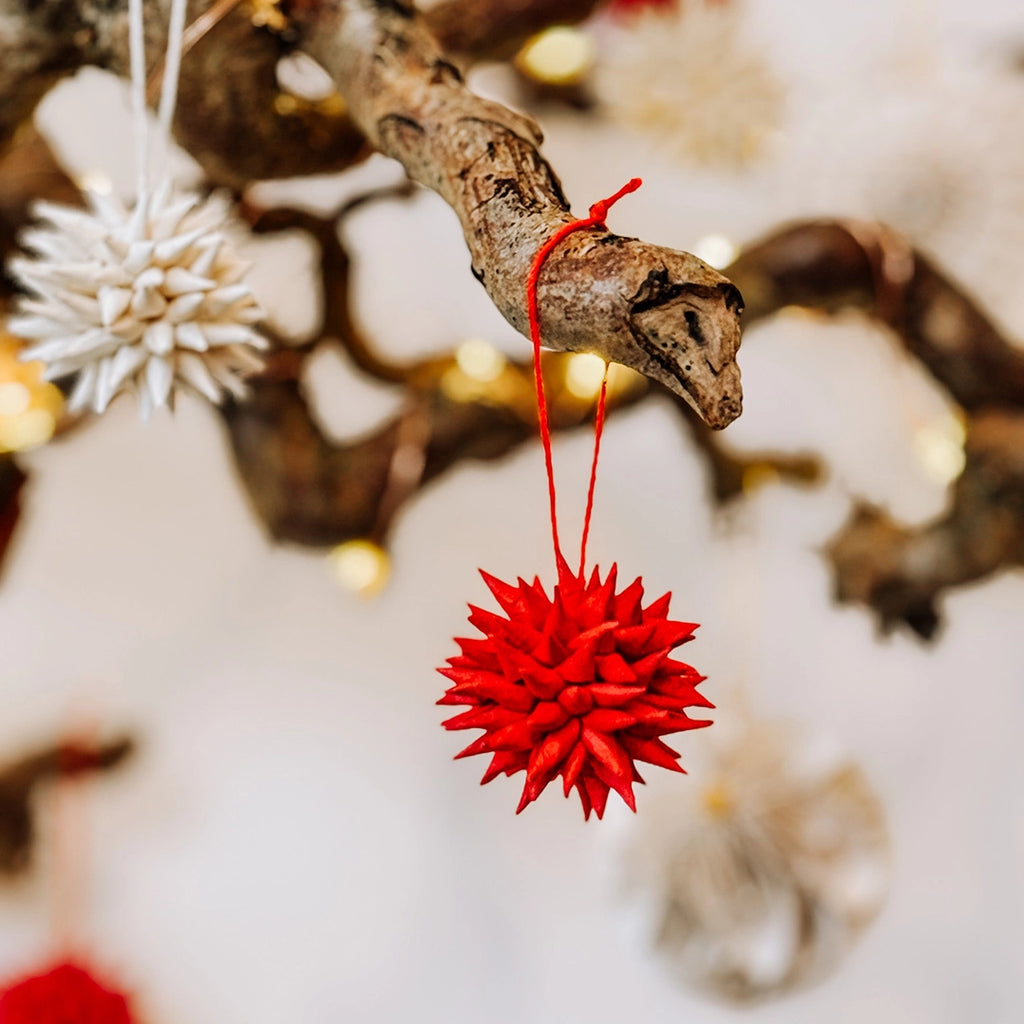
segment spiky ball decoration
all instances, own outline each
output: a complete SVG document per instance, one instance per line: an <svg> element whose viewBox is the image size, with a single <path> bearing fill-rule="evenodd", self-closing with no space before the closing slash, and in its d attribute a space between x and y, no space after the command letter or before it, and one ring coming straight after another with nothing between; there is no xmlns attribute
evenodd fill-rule
<svg viewBox="0 0 1024 1024"><path fill-rule="evenodd" d="M445 705L470 705L470 709L443 723L448 730L480 728L485 732L456 757L492 753L492 761L481 782L523 771L527 773L518 814L559 775L566 797L575 786L587 819L592 810L601 818L611 789L634 811L633 782L643 782L634 764L638 760L680 772L679 755L659 737L712 724L688 718L685 708L714 706L695 689L704 678L690 666L669 657L671 650L692 638L696 625L667 619L670 593L644 607L642 579L616 594L616 565L603 582L596 567L588 582L561 561L558 582L550 599L538 579L511 586L482 571L482 575L506 617L471 605L470 621L485 637L456 640L463 654L448 659L449 667L438 670L454 683L438 703Z"/></svg>
<svg viewBox="0 0 1024 1024"><path fill-rule="evenodd" d="M88 191L88 211L41 202L34 208L40 223L23 234L23 245L36 256L11 260L10 268L16 280L34 296L22 301L18 315L8 322L9 331L31 342L22 358L43 360L48 380L78 374L69 402L72 411L89 407L101 413L119 391L129 388L137 392L143 416L173 401L173 388L183 384L217 403L226 391L240 397L245 391L240 377L263 366L253 350L265 348L267 343L251 326L263 316L242 276L248 267L231 252L222 232L227 206L217 198L205 200L194 194L175 194L166 182L129 210L114 196Z"/></svg>
<svg viewBox="0 0 1024 1024"><path fill-rule="evenodd" d="M87 970L73 962L62 962L42 973L21 979L0 991L0 1024L134 1024L126 997L102 984Z"/></svg>

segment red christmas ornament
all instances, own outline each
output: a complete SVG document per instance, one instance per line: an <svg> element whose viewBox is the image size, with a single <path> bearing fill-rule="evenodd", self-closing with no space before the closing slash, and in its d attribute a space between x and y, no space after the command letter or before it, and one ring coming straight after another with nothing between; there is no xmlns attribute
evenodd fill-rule
<svg viewBox="0 0 1024 1024"><path fill-rule="evenodd" d="M588 819L592 809L601 819L611 788L635 811L632 783L643 782L633 762L642 761L680 772L679 754L658 737L712 724L686 716L687 707L713 707L695 688L704 678L693 667L668 657L672 649L693 638L694 624L667 619L669 593L644 608L641 578L617 594L615 565L603 582L596 567L588 582L562 562L553 598L549 598L539 580L509 585L484 572L482 576L507 617L472 606L469 621L485 635L483 639L456 639L463 652L440 671L454 683L439 703L472 707L444 723L447 730L482 728L486 731L456 757L492 752L492 761L481 782L525 770L526 779L517 814L533 801L557 775L562 777L565 796L575 786Z"/></svg>
<svg viewBox="0 0 1024 1024"><path fill-rule="evenodd" d="M6 987L0 994L0 1024L134 1024L126 997L101 983L86 969L73 962L60 962L43 973L24 978Z"/></svg>
<svg viewBox="0 0 1024 1024"><path fill-rule="evenodd" d="M454 683L438 703L470 707L443 724L448 730L483 729L484 733L455 757L489 753L493 756L481 783L525 770L526 779L517 814L534 801L552 780L561 775L565 796L575 787L588 820L592 810L601 819L611 789L635 812L634 782L643 782L634 762L641 761L681 772L679 754L661 740L664 735L710 725L711 721L688 718L685 708L714 706L695 689L705 679L693 667L668 657L673 649L692 638L697 624L668 619L670 593L644 607L642 579L616 593L617 566L602 581L597 568L586 579L586 551L605 408L607 375L601 386L595 420L595 443L581 545L579 572L574 573L562 555L558 535L551 443L541 369L537 284L544 261L559 242L575 230L604 225L610 205L642 184L635 178L612 197L591 207L589 217L563 226L540 248L530 273L528 295L540 431L544 449L558 582L549 598L538 578L531 584L520 578L514 586L480 571L505 616L470 605L470 621L484 637L456 639L462 652L439 671Z"/></svg>

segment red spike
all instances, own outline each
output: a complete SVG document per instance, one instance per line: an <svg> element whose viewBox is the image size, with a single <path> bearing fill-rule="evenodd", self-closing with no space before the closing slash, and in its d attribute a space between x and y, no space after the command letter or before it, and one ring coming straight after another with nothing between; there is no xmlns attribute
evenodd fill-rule
<svg viewBox="0 0 1024 1024"><path fill-rule="evenodd" d="M455 755L453 759L457 760L466 757L473 756L480 753L491 752L495 749L492 744L492 738L490 734L485 734L474 741L461 751Z"/></svg>
<svg viewBox="0 0 1024 1024"><path fill-rule="evenodd" d="M630 779L631 765L629 756L619 743L612 737L584 726L581 734L584 745L597 761L605 766L614 778L622 780Z"/></svg>
<svg viewBox="0 0 1024 1024"><path fill-rule="evenodd" d="M457 694L452 690L448 690L443 697L436 701L436 705L449 706L462 706L468 704L477 705L482 702L474 696L466 696Z"/></svg>
<svg viewBox="0 0 1024 1024"><path fill-rule="evenodd" d="M584 726L597 732L609 733L630 727L636 723L636 718L626 712L609 709L596 709L586 714L583 719Z"/></svg>
<svg viewBox="0 0 1024 1024"><path fill-rule="evenodd" d="M535 730L524 720L504 727L493 733L488 734L487 737L490 742L490 749L497 750L530 750L535 742Z"/></svg>
<svg viewBox="0 0 1024 1024"><path fill-rule="evenodd" d="M576 788L583 808L585 821L589 821L592 808L590 797L582 779L576 783Z"/></svg>
<svg viewBox="0 0 1024 1024"><path fill-rule="evenodd" d="M624 626L634 626L641 623L641 603L644 591L642 580L638 577L629 587L616 596L614 603L614 617Z"/></svg>
<svg viewBox="0 0 1024 1024"><path fill-rule="evenodd" d="M568 683L590 683L596 678L596 670L594 654L597 643L595 639L592 644L585 644L579 647L557 667L558 674Z"/></svg>
<svg viewBox="0 0 1024 1024"><path fill-rule="evenodd" d="M489 637L497 636L504 637L510 625L510 621L495 613L469 603L469 606L471 613L467 621Z"/></svg>
<svg viewBox="0 0 1024 1024"><path fill-rule="evenodd" d="M600 681L609 683L628 684L637 682L637 676L620 654L614 653L596 659Z"/></svg>
<svg viewBox="0 0 1024 1024"><path fill-rule="evenodd" d="M695 624L665 620L657 623L652 645L659 647L674 648L693 638L693 630L699 627Z"/></svg>
<svg viewBox="0 0 1024 1024"><path fill-rule="evenodd" d="M582 647L595 645L607 634L613 632L617 628L618 623L614 621L608 621L594 627L578 634L576 638L570 642L570 649L577 650Z"/></svg>
<svg viewBox="0 0 1024 1024"><path fill-rule="evenodd" d="M632 666L638 681L645 684L649 684L657 671L663 668L668 651L666 647L652 652L636 662Z"/></svg>
<svg viewBox="0 0 1024 1024"><path fill-rule="evenodd" d="M489 638L456 638L456 642L460 647L465 658L473 662L481 668L498 671L500 667L494 654ZM449 659L450 663L455 659Z"/></svg>
<svg viewBox="0 0 1024 1024"><path fill-rule="evenodd" d="M588 689L596 705L603 707L617 707L635 698L643 695L645 691L644 686L632 686L608 683L593 683Z"/></svg>
<svg viewBox="0 0 1024 1024"><path fill-rule="evenodd" d="M562 727L568 719L567 713L557 701L542 701L537 703L527 720L531 726L537 729L546 731Z"/></svg>
<svg viewBox="0 0 1024 1024"><path fill-rule="evenodd" d="M626 750L634 759L655 765L673 771L684 773L684 770L678 762L679 754L659 739L645 739L627 736L623 736L621 740Z"/></svg>
<svg viewBox="0 0 1024 1024"><path fill-rule="evenodd" d="M609 791L609 786L595 776L587 775L582 780L586 788L596 816L600 821L603 817Z"/></svg>
<svg viewBox="0 0 1024 1024"><path fill-rule="evenodd" d="M594 771L597 778L620 796L629 808L635 812L636 808L632 786L636 773L634 763L630 760L628 764L628 771L626 777L619 777L602 762L598 761L593 762Z"/></svg>
<svg viewBox="0 0 1024 1024"><path fill-rule="evenodd" d="M441 723L448 731L473 728L483 728L491 731L499 729L518 721L522 718L520 713L495 705L489 705L484 707L474 707Z"/></svg>
<svg viewBox="0 0 1024 1024"><path fill-rule="evenodd" d="M478 571L489 589L503 610L511 617L522 612L524 605L521 591L516 587L503 581L481 569Z"/></svg>
<svg viewBox="0 0 1024 1024"><path fill-rule="evenodd" d="M518 761L524 756L519 752L499 751L494 753L489 766L481 780L481 785L486 784L502 773L510 774L522 769L523 763L516 766Z"/></svg>
<svg viewBox="0 0 1024 1024"><path fill-rule="evenodd" d="M527 779L539 781L543 780L544 785L557 770L573 748L580 734L580 724L578 719L574 719L558 730L549 734L540 745L535 748L530 756L527 768Z"/></svg>
<svg viewBox="0 0 1024 1024"><path fill-rule="evenodd" d="M630 659L635 659L641 656L649 647L649 642L655 631L656 625L652 623L620 628L615 631L615 641L617 649Z"/></svg>
<svg viewBox="0 0 1024 1024"><path fill-rule="evenodd" d="M564 794L567 798L571 789L577 782L587 758L586 750L581 742L576 742L572 750L567 757L562 769L564 783L563 788Z"/></svg>
<svg viewBox="0 0 1024 1024"><path fill-rule="evenodd" d="M528 782L524 784L524 788L519 803L516 808L515 814L518 815L537 797L530 795L530 788Z"/></svg>
<svg viewBox="0 0 1024 1024"><path fill-rule="evenodd" d="M671 599L671 592L668 592L650 604L643 612L643 616L644 620L664 619L667 615Z"/></svg>

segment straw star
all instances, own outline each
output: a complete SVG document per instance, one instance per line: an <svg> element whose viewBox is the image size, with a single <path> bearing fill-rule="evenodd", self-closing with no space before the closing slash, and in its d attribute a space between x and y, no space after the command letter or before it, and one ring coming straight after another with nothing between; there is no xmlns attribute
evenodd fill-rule
<svg viewBox="0 0 1024 1024"><path fill-rule="evenodd" d="M174 388L184 385L218 403L227 391L239 398L246 394L241 375L263 367L254 350L267 348L266 342L251 326L264 316L242 278L248 267L232 253L222 233L227 204L193 194L175 194L166 182L128 211L115 196L89 192L87 211L41 202L35 208L40 223L24 233L23 243L36 257L11 260L10 268L15 278L32 296L21 301L19 313L8 322L9 330L30 342L22 358L43 360L47 380L77 374L68 407L103 412L114 396L126 388L136 391L144 418L157 408L173 404Z"/></svg>

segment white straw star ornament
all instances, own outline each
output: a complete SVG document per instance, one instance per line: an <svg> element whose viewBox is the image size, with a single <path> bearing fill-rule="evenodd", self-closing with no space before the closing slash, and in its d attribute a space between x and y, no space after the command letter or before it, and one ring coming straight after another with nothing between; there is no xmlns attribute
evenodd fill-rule
<svg viewBox="0 0 1024 1024"><path fill-rule="evenodd" d="M137 393L143 418L159 407L172 405L176 387L184 385L217 403L228 393L239 398L245 395L244 375L263 368L256 351L268 348L267 342L253 327L264 315L243 279L248 266L233 253L223 234L229 211L223 198L176 193L167 178L153 190L148 185L141 0L131 0L130 9L132 36L132 79L139 186L135 207L129 211L116 197L88 190L88 211L42 202L34 207L39 223L22 235L23 246L35 256L11 260L12 276L34 297L24 299L7 328L30 342L21 357L44 361L47 380L78 374L69 402L71 411L89 408L101 413L121 390L132 389ZM177 87L176 39L181 35L184 3L174 0L160 120L165 136L169 129Z"/></svg>

